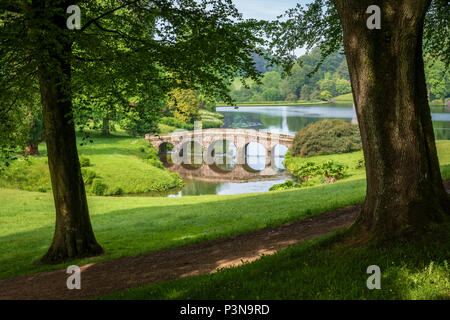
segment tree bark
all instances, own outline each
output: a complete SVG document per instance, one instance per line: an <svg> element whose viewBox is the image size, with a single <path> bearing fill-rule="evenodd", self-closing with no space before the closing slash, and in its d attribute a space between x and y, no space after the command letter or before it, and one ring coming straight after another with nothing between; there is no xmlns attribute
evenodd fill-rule
<svg viewBox="0 0 450 320"><path fill-rule="evenodd" d="M103 118L102 121L102 135L106 136L110 135L110 131L109 118Z"/></svg>
<svg viewBox="0 0 450 320"><path fill-rule="evenodd" d="M26 145L26 150L25 154L29 156L34 156L39 155L39 153L38 144L32 143L30 143L27 147Z"/></svg>
<svg viewBox="0 0 450 320"><path fill-rule="evenodd" d="M45 132L49 166L56 212L56 223L53 241L48 251L41 261L45 263L58 263L67 260L101 254L103 250L95 238L90 221L86 195L80 167L76 144L76 139L72 111L71 76L71 66L70 61L72 44L66 38L62 30L65 26L64 16L55 16L50 18L54 23L53 27L61 29L60 33L51 34L37 44L38 50L43 49L39 66L39 76L45 128ZM51 40L51 45L46 44L45 40Z"/></svg>
<svg viewBox="0 0 450 320"><path fill-rule="evenodd" d="M353 231L367 240L385 240L407 235L411 232L422 232L433 224L448 219L450 212L450 202L442 181L435 143L435 139L427 96L422 49L423 22L431 0L356 0L352 1L334 0L335 4L340 16L343 32L345 52L350 73L355 105L361 134L366 164L367 186L365 203L361 212L353 227ZM380 30L369 30L366 23L370 15L365 12L370 5L378 5L381 9L382 24Z"/></svg>

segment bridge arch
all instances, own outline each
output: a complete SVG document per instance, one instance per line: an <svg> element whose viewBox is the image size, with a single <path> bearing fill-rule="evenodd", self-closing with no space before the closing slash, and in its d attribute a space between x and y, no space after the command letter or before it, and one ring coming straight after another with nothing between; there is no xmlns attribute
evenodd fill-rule
<svg viewBox="0 0 450 320"><path fill-rule="evenodd" d="M270 162L273 169L281 170L285 169L284 165L282 163L281 159L284 158L285 154L288 152L289 148L282 144L276 144L278 145L274 145L271 149L270 156L271 157Z"/></svg>
<svg viewBox="0 0 450 320"><path fill-rule="evenodd" d="M206 149L204 153L204 162L208 165L212 166L212 168L218 171L233 171L238 164L237 159L237 148L235 145L233 140L228 140L224 138L222 139L220 138L216 140L213 140L210 144Z"/></svg>
<svg viewBox="0 0 450 320"><path fill-rule="evenodd" d="M238 166L242 166L251 171L256 171L248 165L247 153L249 145L256 143L262 145L265 149L265 162L266 166L271 165L272 169L278 155L277 148L278 145L283 145L287 149L292 147L294 138L293 136L246 129L208 129L204 130L184 131L177 131L169 134L156 136L149 134L144 138L160 151L164 151L167 146L174 145L171 155L172 161L181 164L184 162L191 168L193 163L197 167L203 164L214 165L216 161L213 152L218 141L227 141L235 145L236 151L236 162ZM192 157L192 152L188 152L188 145L195 145L194 157ZM261 164L257 169L263 168ZM259 158L263 158L262 153Z"/></svg>

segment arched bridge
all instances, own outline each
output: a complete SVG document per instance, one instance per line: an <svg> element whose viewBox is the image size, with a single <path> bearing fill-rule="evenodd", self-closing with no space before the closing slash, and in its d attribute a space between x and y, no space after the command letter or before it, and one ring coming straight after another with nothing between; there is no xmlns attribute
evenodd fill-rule
<svg viewBox="0 0 450 320"><path fill-rule="evenodd" d="M273 167L270 169L278 169L274 167L276 154L277 146L282 145L291 150L293 144L294 136L248 129L204 129L206 130L183 131L179 131L168 134L160 135L153 135L147 134L144 138L158 150L160 154L165 154L171 149L171 157L174 165L178 167L189 165L197 165L190 169L194 171L200 171L205 172L205 170L197 170L202 166L214 166L217 162L217 158L215 154L215 146L220 142L226 142L234 145L236 149L235 160L236 167L233 171L237 179L244 179L250 177L245 177L244 171L248 171L253 176L259 177L273 175L268 173L276 170L268 170L268 166ZM247 166L247 147L251 142L261 144L266 149L266 168L256 171ZM192 155L197 155L197 157L192 157Z"/></svg>

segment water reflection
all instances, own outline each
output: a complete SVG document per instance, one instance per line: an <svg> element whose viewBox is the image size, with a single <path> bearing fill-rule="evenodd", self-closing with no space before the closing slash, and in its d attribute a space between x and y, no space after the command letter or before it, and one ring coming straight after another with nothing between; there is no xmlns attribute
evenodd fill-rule
<svg viewBox="0 0 450 320"><path fill-rule="evenodd" d="M279 176L279 179L273 180L263 180L240 183L232 182L210 182L200 181L193 179L183 179L185 186L183 190L170 194L169 197L176 197L200 195L229 195L236 194L259 193L268 191L273 185L285 182L288 177Z"/></svg>
<svg viewBox="0 0 450 320"><path fill-rule="evenodd" d="M288 106L246 107L240 107L236 109L232 107L218 107L217 112L221 113L224 117L224 128L236 128L254 129L284 134L294 135L299 130L309 124L315 122L325 119L341 119L349 121L357 117L352 104L341 104L337 105L328 105L324 106L320 105ZM432 117L436 135L436 139L450 140L450 113L444 108L432 108Z"/></svg>
<svg viewBox="0 0 450 320"><path fill-rule="evenodd" d="M240 107L236 110L232 107L219 107L216 111L224 115L224 128L243 129L253 129L276 133L293 135L302 128L311 123L325 119L332 119L339 118L350 122L356 115L352 105L308 105L296 107L278 106L256 107ZM250 142L247 146L246 160L249 167L256 172L267 166L269 154L274 167L280 170L269 181L265 180L249 181L242 183L227 181L201 181L191 176L180 173L185 183L183 190L170 192L167 196L182 196L216 194L221 195L260 192L267 192L273 185L284 182L289 177L281 170L285 169L282 163L288 148L280 145L271 150L267 150L260 144ZM214 167L220 175L226 179L233 170L237 170L236 163L237 151L235 146L227 141L217 141L212 148L212 153L215 163ZM437 140L450 140L450 114L444 107L432 108L432 115L435 134ZM195 152L190 151L189 157L195 158ZM168 150L168 158L170 161L170 150Z"/></svg>

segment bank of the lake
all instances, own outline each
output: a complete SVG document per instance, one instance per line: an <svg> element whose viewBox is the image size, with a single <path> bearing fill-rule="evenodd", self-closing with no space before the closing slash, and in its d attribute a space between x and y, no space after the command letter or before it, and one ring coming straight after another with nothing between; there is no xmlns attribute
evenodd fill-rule
<svg viewBox="0 0 450 320"><path fill-rule="evenodd" d="M158 157L156 150L143 139L117 135L105 137L92 133L90 137L93 142L85 142L81 146L82 136L78 136L78 151L81 159L88 159L89 164L82 168L87 194L108 195L114 195L135 194L153 192L159 195L172 190L181 190L183 183L177 173L171 173L165 169ZM26 157L20 156L15 160L4 170L0 172L0 187L7 188L13 188L30 191L51 192L51 184L45 143L39 144L40 156Z"/></svg>

